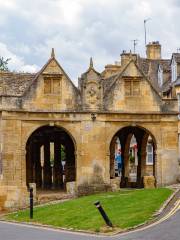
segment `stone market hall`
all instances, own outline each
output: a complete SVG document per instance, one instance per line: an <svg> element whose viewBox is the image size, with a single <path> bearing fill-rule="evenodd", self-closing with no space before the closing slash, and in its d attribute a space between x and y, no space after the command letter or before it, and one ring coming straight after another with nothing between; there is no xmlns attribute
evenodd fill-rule
<svg viewBox="0 0 180 240"><path fill-rule="evenodd" d="M147 46L145 59L136 54L123 51L121 55L121 59L113 64L108 64L101 73L95 70L92 59L86 72L84 72L78 80L78 88L74 85L61 65L57 60L53 48L50 59L37 74L0 71L0 78L0 207L21 207L27 204L29 186L33 186L35 192L65 192L71 195L82 195L100 191L115 190L121 188L128 188L157 187L176 183L179 179L180 172L179 161L179 119L180 97L180 53L173 53L171 59L161 59L161 45L157 42L151 42Z"/></svg>

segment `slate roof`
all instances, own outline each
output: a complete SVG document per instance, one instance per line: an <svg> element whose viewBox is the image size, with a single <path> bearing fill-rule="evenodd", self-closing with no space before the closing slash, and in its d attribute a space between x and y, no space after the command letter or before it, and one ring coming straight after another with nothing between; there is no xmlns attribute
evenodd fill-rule
<svg viewBox="0 0 180 240"><path fill-rule="evenodd" d="M111 86L112 82L114 82L114 81L118 75L118 74L119 73L115 74L107 78L103 79L102 83L103 81L103 85L104 91L105 93L110 86Z"/></svg>
<svg viewBox="0 0 180 240"><path fill-rule="evenodd" d="M154 60L143 58L138 57L136 63L141 70L151 83L154 88L159 92L161 91L164 92L168 91L171 87L171 83L170 78L171 71L170 64L171 60L166 59ZM30 86L39 74L39 73L35 74L27 73L5 72L1 71L0 74L0 96L23 96L24 93L27 92ZM107 92L109 88L115 80L121 73L124 69L120 69L117 73L107 78L103 79L103 84L104 92ZM163 84L162 88L159 87L158 82L158 69L160 65L162 68L164 73L169 74L169 80L163 83ZM177 61L180 61L180 53L174 54L174 57L175 55ZM175 84L179 84L180 83L180 79L178 77L177 81L178 80ZM87 74L87 72L82 75L83 76ZM75 86L74 87L77 89Z"/></svg>
<svg viewBox="0 0 180 240"><path fill-rule="evenodd" d="M143 58L138 57L136 63L141 70L151 83L152 85L158 93L159 92L163 91L166 89L167 92L171 87L170 82L171 67L170 66L171 59L163 59L155 60ZM158 80L158 69L160 65L163 70L163 73L169 74L169 81L164 82L162 88L159 87ZM105 92L114 80L122 70L119 72L116 73L118 74L115 74L103 80Z"/></svg>
<svg viewBox="0 0 180 240"><path fill-rule="evenodd" d="M173 84L175 86L180 86L180 75Z"/></svg>
<svg viewBox="0 0 180 240"><path fill-rule="evenodd" d="M172 57L174 57L175 61L178 63L180 63L180 53L174 53L173 52Z"/></svg>
<svg viewBox="0 0 180 240"><path fill-rule="evenodd" d="M146 75L147 75L154 86L159 92L160 90L160 88L158 84L158 69L160 65L163 70L163 73L166 73L170 75L171 72L170 61L169 59L164 59L154 60L142 58L139 58L138 63L138 64L144 73Z"/></svg>
<svg viewBox="0 0 180 240"><path fill-rule="evenodd" d="M165 93L169 91L170 91L170 90L172 87L171 81L167 81L163 83L161 90L164 94Z"/></svg>
<svg viewBox="0 0 180 240"><path fill-rule="evenodd" d="M79 91L74 84L70 79L63 69L57 61L53 55L48 61L42 68L39 72L32 74L34 73L23 73L4 71L0 71L0 96L20 97L24 95L24 94L28 92L30 87L33 83L39 76L44 70L52 60L55 60L57 64L60 68L69 81L70 81L74 88L77 92L78 95L79 93Z"/></svg>
<svg viewBox="0 0 180 240"><path fill-rule="evenodd" d="M31 84L36 75L37 74L25 73L6 72L1 71L0 74L0 96L22 96L25 91Z"/></svg>

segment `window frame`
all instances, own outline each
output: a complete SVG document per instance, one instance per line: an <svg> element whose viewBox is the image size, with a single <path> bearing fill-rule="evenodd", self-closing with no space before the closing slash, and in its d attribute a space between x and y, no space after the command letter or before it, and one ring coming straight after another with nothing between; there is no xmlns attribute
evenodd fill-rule
<svg viewBox="0 0 180 240"><path fill-rule="evenodd" d="M154 148L152 143L150 142L148 142L146 146L146 165L153 166L154 162L154 149L152 148ZM150 163L148 156L151 155L152 156L152 160ZM148 150L148 146L151 146L151 151Z"/></svg>
<svg viewBox="0 0 180 240"><path fill-rule="evenodd" d="M44 74L43 77L43 89L44 95L58 95L58 97L61 93L62 83L62 74L54 74L52 75L48 74ZM49 81L50 83L50 91L48 92L45 91L45 81ZM59 89L57 92L57 88L55 86L55 82L57 83L59 80Z"/></svg>
<svg viewBox="0 0 180 240"><path fill-rule="evenodd" d="M124 78L124 93L125 97L136 97L140 96L140 79L138 78ZM128 95L127 93L127 89L126 84L129 83L130 88L129 88L130 90ZM138 84L138 88L136 88L134 87L137 82ZM135 89L138 89L138 92L135 91Z"/></svg>

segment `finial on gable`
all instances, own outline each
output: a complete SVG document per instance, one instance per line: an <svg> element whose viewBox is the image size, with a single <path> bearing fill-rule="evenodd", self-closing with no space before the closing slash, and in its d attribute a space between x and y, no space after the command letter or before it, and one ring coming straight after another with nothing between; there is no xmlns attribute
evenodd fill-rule
<svg viewBox="0 0 180 240"><path fill-rule="evenodd" d="M93 60L91 56L90 61L90 68L93 68Z"/></svg>
<svg viewBox="0 0 180 240"><path fill-rule="evenodd" d="M55 58L55 54L54 49L53 47L51 53L51 58Z"/></svg>

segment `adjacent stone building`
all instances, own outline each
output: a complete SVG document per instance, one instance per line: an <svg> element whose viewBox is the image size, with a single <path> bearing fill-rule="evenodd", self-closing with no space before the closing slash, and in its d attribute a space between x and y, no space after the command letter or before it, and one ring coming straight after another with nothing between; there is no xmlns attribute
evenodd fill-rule
<svg viewBox="0 0 180 240"><path fill-rule="evenodd" d="M180 173L178 148L179 125L180 81L180 53L173 53L171 59L161 59L161 45L157 42L153 42L147 45L147 58L141 58L139 55L125 52L121 53L121 61L111 65L107 65L102 73L96 72L91 58L88 70L79 77L78 87L75 86L56 59L53 50L51 57L42 69L36 74L8 72L0 72L0 131L0 205L7 207L22 206L26 204L29 184L36 183L37 191L41 189L45 191L51 189L62 190L81 195L96 191L102 191L117 187L143 187L148 176L154 177L156 187L176 183ZM115 153L117 142L119 143L122 162L121 174L117 176L116 170ZM136 151L133 151L136 156L136 163L133 162L133 155L130 159L130 149L133 149L132 138L136 140ZM135 170L131 173L130 168Z"/></svg>

